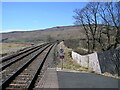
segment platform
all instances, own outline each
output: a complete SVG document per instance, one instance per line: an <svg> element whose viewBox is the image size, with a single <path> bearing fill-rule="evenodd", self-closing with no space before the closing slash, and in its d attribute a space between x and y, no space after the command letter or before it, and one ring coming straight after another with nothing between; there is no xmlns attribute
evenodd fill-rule
<svg viewBox="0 0 120 90"><path fill-rule="evenodd" d="M53 68L48 68L48 69L43 78L40 80L38 85L37 88L118 88L118 79L110 78L112 77L107 77L105 76L92 73L83 72L71 70L63 69L64 70Z"/></svg>

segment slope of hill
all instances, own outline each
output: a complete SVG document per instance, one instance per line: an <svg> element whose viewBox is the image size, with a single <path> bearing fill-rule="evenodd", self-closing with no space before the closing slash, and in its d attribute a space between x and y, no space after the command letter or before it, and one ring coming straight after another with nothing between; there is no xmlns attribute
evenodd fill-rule
<svg viewBox="0 0 120 90"><path fill-rule="evenodd" d="M3 42L8 42L19 41L23 41L27 42L28 40L28 42L41 41L56 40L61 40L72 39L85 38L85 36L82 26L63 26L59 27L55 27L41 30L25 31L18 31L6 33L2 33L2 38Z"/></svg>

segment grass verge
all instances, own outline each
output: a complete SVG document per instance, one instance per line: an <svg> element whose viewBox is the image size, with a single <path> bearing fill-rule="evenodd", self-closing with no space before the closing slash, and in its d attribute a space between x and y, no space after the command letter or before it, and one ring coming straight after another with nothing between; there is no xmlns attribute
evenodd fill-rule
<svg viewBox="0 0 120 90"><path fill-rule="evenodd" d="M68 69L78 71L90 72L94 72L88 69L89 68L82 67L74 60L72 59L71 55L72 49L65 47L63 43L60 43L57 48L58 52L59 52L61 46L61 44L64 49L64 57L65 57L63 61L63 66L64 69ZM61 62L56 66L59 68L61 68L62 66L62 62ZM60 56L59 54L58 56Z"/></svg>
<svg viewBox="0 0 120 90"><path fill-rule="evenodd" d="M59 53L60 47L63 47L64 49L64 55L65 57L63 63L63 67L64 69L68 69L78 71L86 72L98 74L93 71L89 70L88 68L82 67L74 60L73 60L71 55L72 51L72 49L68 48L65 46L64 45L63 41L62 43L61 43L57 46L57 50ZM99 74L100 75L102 75L114 78L119 79L120 79L120 76L116 75L112 75L112 74L106 72L106 73ZM62 62L58 63L57 67L60 68L62 67ZM59 56L59 55L58 54L58 56Z"/></svg>

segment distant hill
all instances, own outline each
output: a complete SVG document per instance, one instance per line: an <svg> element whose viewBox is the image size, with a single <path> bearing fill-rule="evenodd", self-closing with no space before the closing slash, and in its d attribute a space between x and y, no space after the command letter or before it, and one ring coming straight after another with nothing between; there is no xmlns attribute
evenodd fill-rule
<svg viewBox="0 0 120 90"><path fill-rule="evenodd" d="M83 30L82 26L59 26L61 27L56 27L45 29L40 30L26 31L17 31L5 33L2 33L2 40L5 42L14 42L15 40L15 42L19 41L17 42L23 41L28 42L41 41L56 40L63 40L72 39L85 38L84 29Z"/></svg>

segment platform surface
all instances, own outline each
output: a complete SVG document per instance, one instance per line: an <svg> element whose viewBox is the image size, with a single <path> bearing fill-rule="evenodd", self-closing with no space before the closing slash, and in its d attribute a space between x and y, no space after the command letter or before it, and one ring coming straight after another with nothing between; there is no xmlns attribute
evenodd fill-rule
<svg viewBox="0 0 120 90"><path fill-rule="evenodd" d="M63 70L54 68L48 68L48 69L44 76L39 82L38 88L118 88L118 79L116 79L109 77L104 76L91 73L82 72L70 70L64 69Z"/></svg>

